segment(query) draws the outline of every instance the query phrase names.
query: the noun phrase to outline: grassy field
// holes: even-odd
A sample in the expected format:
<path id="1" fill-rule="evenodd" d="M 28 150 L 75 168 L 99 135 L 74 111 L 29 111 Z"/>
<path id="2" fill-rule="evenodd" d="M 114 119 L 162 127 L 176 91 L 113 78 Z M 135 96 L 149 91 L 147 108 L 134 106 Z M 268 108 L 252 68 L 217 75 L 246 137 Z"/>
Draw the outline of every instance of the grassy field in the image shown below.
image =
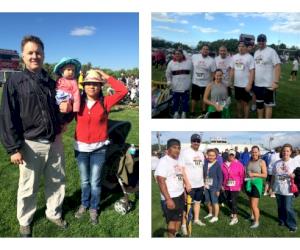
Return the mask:
<path id="1" fill-rule="evenodd" d="M 249 203 L 248 198 L 244 193 L 240 193 L 238 201 L 238 206 L 239 220 L 238 224 L 231 226 L 228 225 L 230 221 L 229 214 L 230 216 L 230 211 L 227 206 L 220 208 L 219 222 L 210 225 L 208 221 L 205 227 L 201 227 L 196 225 L 192 225 L 192 237 L 269 237 L 300 237 L 300 229 L 295 233 L 290 233 L 287 228 L 278 226 L 277 217 L 277 209 L 276 200 L 267 196 L 261 197 L 259 206 L 261 212 L 260 227 L 256 229 L 250 229 L 250 222 L 247 218 L 249 217 Z M 161 212 L 159 189 L 158 185 L 152 179 L 152 237 L 166 237 L 166 224 Z M 300 220 L 300 198 L 295 198 L 294 207 L 298 216 L 297 218 L 299 226 Z M 203 219 L 208 213 L 206 206 L 201 205 L 200 218 Z"/>
<path id="2" fill-rule="evenodd" d="M 289 64 L 282 64 L 282 71 L 279 85 L 280 86 L 277 92 L 276 100 L 277 106 L 273 110 L 273 118 L 300 118 L 300 103 L 298 97 L 300 94 L 300 80 L 293 82 L 288 81 L 290 75 L 290 71 L 293 65 Z M 165 82 L 166 80 L 165 75 L 165 71 L 156 69 L 152 66 L 152 80 L 156 81 Z M 231 105 L 231 117 L 236 118 L 236 103 L 233 97 L 232 99 L 233 101 Z M 250 112 L 250 118 L 257 118 L 256 112 Z M 164 113 L 158 118 L 167 118 L 168 114 Z M 200 114 L 198 106 L 197 105 L 198 110 L 195 111 Z"/>
<path id="3" fill-rule="evenodd" d="M 46 220 L 45 215 L 45 203 L 42 182 L 40 185 L 40 190 L 38 196 L 38 206 L 33 223 L 33 236 L 36 237 L 138 237 L 139 213 L 139 205 L 138 196 L 134 194 L 130 194 L 130 200 L 134 203 L 132 211 L 124 216 L 118 214 L 114 209 L 114 202 L 123 196 L 120 189 L 113 191 L 103 190 L 101 205 L 100 223 L 96 226 L 90 226 L 88 213 L 82 220 L 75 219 L 74 213 L 80 204 L 80 184 L 79 173 L 74 156 L 73 147 L 74 121 L 69 127 L 63 138 L 64 140 L 66 160 L 66 175 L 67 179 L 66 186 L 66 195 L 63 207 L 65 219 L 69 222 L 69 227 L 66 231 L 58 230 L 56 226 Z M 19 172 L 17 167 L 9 163 L 9 158 L 1 145 L 0 147 L 0 180 L 0 237 L 14 237 L 18 236 L 19 227 L 16 215 L 16 205 L 18 181 Z M 110 114 L 110 119 L 123 120 L 129 120 L 132 124 L 132 128 L 127 140 L 128 143 L 133 143 L 138 145 L 138 110 L 128 110 L 124 109 Z"/>

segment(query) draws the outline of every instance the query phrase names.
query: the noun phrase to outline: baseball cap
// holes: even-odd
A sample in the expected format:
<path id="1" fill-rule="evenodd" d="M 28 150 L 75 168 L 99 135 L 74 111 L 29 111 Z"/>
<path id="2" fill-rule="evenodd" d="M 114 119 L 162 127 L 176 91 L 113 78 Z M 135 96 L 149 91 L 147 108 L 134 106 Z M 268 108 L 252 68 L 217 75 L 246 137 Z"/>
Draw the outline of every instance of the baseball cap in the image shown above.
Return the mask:
<path id="1" fill-rule="evenodd" d="M 232 149 L 230 149 L 228 153 L 228 155 L 234 155 L 235 157 L 236 152 Z"/>
<path id="2" fill-rule="evenodd" d="M 201 142 L 201 136 L 198 134 L 193 134 L 191 137 L 191 141 L 196 141 L 196 140 Z"/>
<path id="3" fill-rule="evenodd" d="M 265 34 L 260 34 L 259 36 L 258 34 L 257 41 L 258 42 L 266 42 L 267 40 L 267 38 Z"/>

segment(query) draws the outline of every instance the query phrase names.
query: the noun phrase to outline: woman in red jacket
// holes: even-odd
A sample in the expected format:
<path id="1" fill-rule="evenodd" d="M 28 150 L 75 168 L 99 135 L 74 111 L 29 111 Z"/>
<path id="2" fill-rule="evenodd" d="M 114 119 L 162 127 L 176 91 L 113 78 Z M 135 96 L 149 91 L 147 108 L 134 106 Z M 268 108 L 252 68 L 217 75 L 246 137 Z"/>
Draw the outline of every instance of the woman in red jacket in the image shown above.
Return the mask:
<path id="1" fill-rule="evenodd" d="M 98 224 L 98 215 L 100 204 L 102 168 L 105 160 L 106 150 L 109 143 L 108 132 L 108 114 L 112 106 L 121 100 L 128 92 L 124 84 L 100 70 L 89 70 L 83 82 L 84 90 L 81 101 L 80 111 L 77 113 L 76 117 L 75 146 L 75 156 L 79 167 L 81 182 L 81 204 L 78 210 L 75 214 L 75 218 L 81 218 L 84 213 L 89 209 L 90 215 L 90 220 L 92 224 Z M 104 97 L 101 90 L 106 81 L 115 91 L 113 95 Z"/>

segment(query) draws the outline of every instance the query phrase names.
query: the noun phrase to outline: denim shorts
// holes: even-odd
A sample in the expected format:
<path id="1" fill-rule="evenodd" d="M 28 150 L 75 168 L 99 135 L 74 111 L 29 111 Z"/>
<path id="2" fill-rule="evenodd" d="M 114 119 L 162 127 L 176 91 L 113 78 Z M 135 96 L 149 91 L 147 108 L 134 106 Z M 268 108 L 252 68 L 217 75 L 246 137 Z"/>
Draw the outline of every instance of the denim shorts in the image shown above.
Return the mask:
<path id="1" fill-rule="evenodd" d="M 205 189 L 204 194 L 205 192 L 205 202 L 209 203 L 209 202 L 213 204 L 218 204 L 218 196 L 216 194 L 217 191 L 208 189 Z"/>

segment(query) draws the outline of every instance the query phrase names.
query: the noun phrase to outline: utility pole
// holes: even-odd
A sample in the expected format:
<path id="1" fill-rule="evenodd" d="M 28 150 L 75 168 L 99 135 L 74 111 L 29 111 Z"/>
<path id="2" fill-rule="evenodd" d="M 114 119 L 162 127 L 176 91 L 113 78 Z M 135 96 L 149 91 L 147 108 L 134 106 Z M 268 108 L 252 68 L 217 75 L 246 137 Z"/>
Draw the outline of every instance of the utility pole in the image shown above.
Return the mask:
<path id="1" fill-rule="evenodd" d="M 161 147 L 160 140 L 161 134 L 158 130 L 156 134 L 156 135 L 158 142 L 158 147 L 160 153 L 161 151 Z"/>

